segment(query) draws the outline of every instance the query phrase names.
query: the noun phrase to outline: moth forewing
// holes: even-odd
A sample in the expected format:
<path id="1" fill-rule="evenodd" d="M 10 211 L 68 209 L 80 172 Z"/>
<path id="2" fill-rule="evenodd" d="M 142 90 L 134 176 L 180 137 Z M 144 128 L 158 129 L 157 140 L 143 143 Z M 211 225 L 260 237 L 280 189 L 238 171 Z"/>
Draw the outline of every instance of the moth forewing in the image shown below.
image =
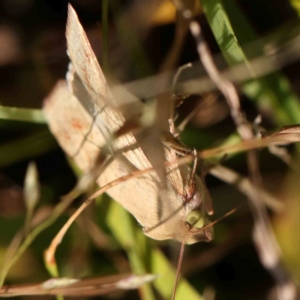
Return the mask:
<path id="1" fill-rule="evenodd" d="M 69 91 L 65 83 L 59 83 L 46 101 L 44 110 L 51 130 L 58 140 L 63 149 L 74 158 L 79 167 L 85 172 L 89 171 L 95 163 L 100 150 L 107 142 L 107 135 L 111 135 L 122 127 L 125 121 L 125 117 L 120 108 L 121 104 L 114 99 L 110 91 L 103 74 L 82 27 L 73 8 L 69 5 L 66 36 L 67 38 L 68 52 L 74 68 L 72 77 L 69 73 L 68 80 Z M 158 172 L 146 175 L 126 181 L 108 190 L 109 195 L 118 202 L 135 217 L 142 226 L 146 235 L 158 240 L 172 239 L 191 244 L 200 241 L 208 241 L 212 239 L 212 228 L 196 235 L 192 234 L 193 228 L 199 228 L 199 223 L 207 223 L 204 203 L 205 199 L 204 185 L 201 179 L 195 175 L 195 189 L 194 194 L 187 198 L 185 193 L 188 177 L 191 171 L 187 165 L 164 170 L 163 161 L 161 168 L 167 173 L 166 180 L 164 187 Z M 97 183 L 102 186 L 122 176 L 128 175 L 133 171 L 149 168 L 153 165 L 149 160 L 148 142 L 143 143 L 143 134 L 128 133 L 118 138 L 113 142 L 113 149 L 120 150 L 129 146 L 138 144 L 138 147 L 128 150 L 117 156 L 98 178 Z M 165 161 L 175 161 L 176 155 L 168 148 L 162 147 L 159 140 L 159 145 L 165 153 Z M 189 224 L 191 211 L 194 220 L 204 218 L 206 222 Z M 157 130 L 154 139 L 161 134 Z M 139 101 L 137 105 L 143 105 Z"/>
<path id="2" fill-rule="evenodd" d="M 142 109 L 140 101 L 128 93 L 123 89 L 119 89 L 118 97 L 116 100 L 112 95 L 102 71 L 99 65 L 85 33 L 72 6 L 69 4 L 67 26 L 66 33 L 68 52 L 74 68 L 90 96 L 78 99 L 92 116 L 97 116 L 95 120 L 102 132 L 107 132 L 112 134 L 122 126 L 125 120 L 136 115 Z M 159 137 L 159 133 L 152 130 L 143 130 L 143 132 L 130 134 L 116 141 L 117 148 L 121 148 L 126 144 L 131 144 L 138 143 L 143 150 L 143 156 L 140 160 L 143 168 L 150 167 L 144 164 L 146 156 L 150 162 L 156 169 L 161 183 L 165 186 L 165 170 L 162 166 L 164 159 L 164 152 Z M 129 105 L 123 105 L 121 98 L 127 99 L 127 103 L 131 103 L 130 109 L 126 109 Z"/>

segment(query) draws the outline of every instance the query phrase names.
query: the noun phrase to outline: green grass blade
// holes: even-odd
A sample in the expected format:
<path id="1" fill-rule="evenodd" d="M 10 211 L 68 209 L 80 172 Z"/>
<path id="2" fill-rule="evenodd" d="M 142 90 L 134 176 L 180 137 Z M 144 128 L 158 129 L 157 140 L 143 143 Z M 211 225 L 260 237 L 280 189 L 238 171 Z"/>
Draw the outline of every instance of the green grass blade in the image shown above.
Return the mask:
<path id="1" fill-rule="evenodd" d="M 12 141 L 5 144 L 1 145 L 0 152 L 0 167 L 5 167 L 17 162 L 30 158 L 33 158 L 48 152 L 57 147 L 57 143 L 52 135 L 46 129 L 42 129 L 27 136 Z"/>
<path id="2" fill-rule="evenodd" d="M 300 16 L 300 0 L 290 0 L 290 3 L 291 5 L 298 15 L 299 18 Z"/>
<path id="3" fill-rule="evenodd" d="M 233 0 L 226 1 L 226 7 L 222 0 L 202 0 L 201 2 L 209 23 L 219 46 L 225 58 L 229 65 L 233 65 L 239 63 L 243 63 L 252 70 L 246 55 L 241 47 L 242 44 L 250 42 L 258 38 L 257 33 L 253 30 L 246 17 Z M 278 126 L 282 126 L 287 124 L 300 122 L 300 103 L 298 98 L 292 90 L 289 82 L 285 76 L 279 72 L 277 72 L 267 76 L 253 80 L 250 82 L 243 84 L 243 90 L 246 95 L 260 106 L 273 112 L 275 120 Z M 262 48 L 253 50 L 257 51 L 257 55 L 263 54 Z"/>
<path id="4" fill-rule="evenodd" d="M 20 108 L 14 107 L 0 106 L 0 119 L 7 120 L 16 121 L 20 121 L 36 123 L 46 124 L 47 122 L 43 115 L 42 110 L 38 109 L 32 109 Z"/>

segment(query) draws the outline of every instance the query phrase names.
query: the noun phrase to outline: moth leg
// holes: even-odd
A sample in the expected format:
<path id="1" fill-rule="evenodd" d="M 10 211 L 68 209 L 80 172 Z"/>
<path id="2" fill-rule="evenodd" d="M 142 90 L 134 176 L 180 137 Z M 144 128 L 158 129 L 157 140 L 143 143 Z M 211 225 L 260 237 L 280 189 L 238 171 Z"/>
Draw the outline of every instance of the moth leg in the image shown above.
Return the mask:
<path id="1" fill-rule="evenodd" d="M 192 149 L 182 144 L 177 137 L 178 137 L 180 133 L 176 131 L 175 125 L 173 119 L 169 119 L 170 132 L 163 132 L 161 138 L 163 144 L 170 149 L 175 151 L 175 153 L 181 156 L 184 156 L 188 154 L 190 154 L 194 151 Z"/>
<path id="2" fill-rule="evenodd" d="M 168 148 L 174 151 L 175 151 L 175 153 L 181 156 L 185 156 L 185 155 L 193 153 L 193 151 L 188 147 L 184 145 L 169 132 L 164 132 L 162 135 L 162 143 Z"/>
<path id="3" fill-rule="evenodd" d="M 176 102 L 178 102 L 177 105 L 178 106 L 182 104 L 182 102 L 190 95 L 181 95 L 180 93 L 176 92 L 176 86 L 179 80 L 179 78 L 183 71 L 188 68 L 192 67 L 192 63 L 188 63 L 184 65 L 180 67 L 179 67 L 175 74 L 173 78 L 172 86 L 172 90 L 174 91 L 173 97 Z"/>
<path id="4" fill-rule="evenodd" d="M 196 149 L 192 149 L 182 144 L 177 138 L 184 129 L 188 122 L 198 111 L 202 107 L 199 105 L 196 110 L 192 111 L 180 124 L 176 129 L 174 122 L 174 119 L 169 119 L 170 128 L 170 132 L 163 134 L 162 140 L 164 145 L 169 148 L 173 150 L 178 155 L 184 156 L 188 154 L 193 154 L 194 156 L 193 166 L 190 173 L 189 172 L 185 186 L 184 191 L 187 201 L 195 194 L 196 190 L 196 173 L 198 162 L 198 158 Z M 209 191 L 206 186 L 204 178 L 208 171 L 204 172 L 201 166 L 201 172 L 200 176 L 203 184 L 203 211 L 209 215 L 213 215 L 214 211 L 213 210 L 212 199 L 210 195 Z M 214 93 L 211 97 L 215 97 Z"/>
<path id="5" fill-rule="evenodd" d="M 188 174 L 185 186 L 185 191 L 186 197 L 188 200 L 192 198 L 196 192 L 196 172 L 198 161 L 197 153 L 196 149 L 191 150 L 191 149 L 189 150 L 193 153 L 194 157 L 192 169 L 191 169 L 189 174 Z"/>
<path id="6" fill-rule="evenodd" d="M 193 166 L 190 173 L 187 178 L 186 187 L 186 193 L 187 199 L 188 199 L 193 196 L 196 192 L 196 172 L 198 164 L 198 158 L 196 149 L 192 149 L 194 150 L 191 150 L 194 156 Z M 213 210 L 212 199 L 205 183 L 205 181 L 202 170 L 202 166 L 201 168 L 201 173 L 200 177 L 203 184 L 203 211 L 209 215 L 213 215 L 214 211 Z"/>
<path id="7" fill-rule="evenodd" d="M 164 134 L 162 140 L 163 144 L 170 149 L 174 151 L 177 155 L 184 156 L 189 154 L 193 154 L 194 156 L 193 166 L 188 175 L 184 187 L 184 192 L 187 202 L 196 192 L 196 172 L 198 164 L 198 158 L 196 148 L 192 149 L 180 143 L 180 141 L 173 136 L 172 131 L 172 123 L 170 120 L 170 132 Z M 204 178 L 206 174 L 207 174 L 209 170 L 205 171 L 202 170 L 203 168 L 201 167 L 201 173 L 200 175 L 204 190 L 203 201 L 203 209 L 207 214 L 212 215 L 213 213 L 213 209 L 212 200 L 209 192 L 205 184 Z M 211 169 L 214 166 L 210 166 Z"/>
<path id="8" fill-rule="evenodd" d="M 196 192 L 196 172 L 198 164 L 198 158 L 196 148 L 192 149 L 182 144 L 176 137 L 176 131 L 175 126 L 173 120 L 169 120 L 170 126 L 170 132 L 164 133 L 162 139 L 163 144 L 167 147 L 173 150 L 177 155 L 184 156 L 188 154 L 193 154 L 194 158 L 193 165 L 191 170 L 187 177 L 186 182 L 184 186 L 184 191 L 185 197 L 188 201 L 193 197 Z M 206 174 L 202 171 L 202 166 L 201 169 L 201 173 L 200 177 L 203 184 L 203 211 L 209 215 L 213 215 L 213 209 L 212 200 L 209 192 L 205 184 L 204 178 Z"/>

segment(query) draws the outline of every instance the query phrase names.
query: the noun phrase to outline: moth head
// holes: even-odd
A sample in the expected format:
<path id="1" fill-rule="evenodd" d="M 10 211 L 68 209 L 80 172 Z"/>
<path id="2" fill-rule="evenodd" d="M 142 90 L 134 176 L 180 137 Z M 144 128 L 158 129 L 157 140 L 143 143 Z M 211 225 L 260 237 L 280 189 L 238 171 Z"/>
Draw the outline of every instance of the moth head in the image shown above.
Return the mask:
<path id="1" fill-rule="evenodd" d="M 187 215 L 186 219 L 186 223 L 189 229 L 188 228 L 188 233 L 185 242 L 187 244 L 193 244 L 199 242 L 210 242 L 213 238 L 213 226 L 210 226 L 210 221 L 206 216 L 205 214 L 198 210 L 193 210 Z"/>
<path id="2" fill-rule="evenodd" d="M 200 211 L 194 210 L 192 210 L 188 215 L 186 219 L 186 221 L 190 226 L 195 228 L 200 229 L 205 225 L 205 220 L 203 215 Z"/>

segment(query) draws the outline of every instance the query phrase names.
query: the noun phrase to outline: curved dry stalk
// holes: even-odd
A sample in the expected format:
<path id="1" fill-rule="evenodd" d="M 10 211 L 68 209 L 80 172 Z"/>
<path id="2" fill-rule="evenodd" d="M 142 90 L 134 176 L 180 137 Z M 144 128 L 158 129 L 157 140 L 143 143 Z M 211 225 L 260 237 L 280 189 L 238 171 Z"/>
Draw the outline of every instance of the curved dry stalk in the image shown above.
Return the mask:
<path id="1" fill-rule="evenodd" d="M 299 125 L 294 125 L 294 132 L 286 132 L 284 127 L 277 132 L 267 137 L 254 139 L 231 145 L 217 147 L 206 150 L 204 150 L 199 154 L 201 158 L 205 159 L 220 156 L 231 154 L 239 152 L 251 150 L 256 149 L 260 149 L 266 147 L 270 145 L 284 145 L 292 143 L 299 142 L 300 140 L 300 129 Z"/>
<path id="2" fill-rule="evenodd" d="M 60 244 L 64 236 L 69 228 L 73 223 L 78 216 L 82 213 L 89 204 L 91 204 L 94 199 L 98 197 L 105 192 L 110 188 L 122 182 L 141 176 L 150 172 L 155 172 L 154 168 L 151 168 L 143 170 L 137 171 L 127 175 L 119 178 L 105 185 L 86 199 L 82 205 L 75 211 L 58 233 L 53 239 L 49 247 L 45 250 L 44 255 L 45 260 L 48 264 L 56 260 L 54 258 L 57 246 Z M 65 201 L 71 199 L 74 195 L 68 195 L 62 200 Z"/>
<path id="3" fill-rule="evenodd" d="M 198 153 L 200 159 L 216 157 L 221 155 L 239 152 L 251 149 L 266 147 L 271 144 L 281 144 L 295 142 L 300 140 L 299 126 L 294 126 L 292 131 L 290 126 L 289 131 L 284 128 L 276 133 L 273 134 L 269 137 L 249 141 L 245 141 L 234 145 L 217 147 L 212 149 L 205 150 Z M 10 260 L 9 265 L 5 267 L 2 271 L 0 283 L 4 280 L 6 274 L 9 269 L 20 256 L 33 239 L 45 228 L 54 222 L 57 216 L 61 214 L 70 204 L 73 200 L 74 195 L 70 195 L 64 198 L 64 201 L 59 204 L 54 210 L 51 216 L 47 220 L 32 231 L 28 238 L 26 238 L 18 250 L 14 258 Z M 241 179 L 240 175 L 237 174 L 230 170 L 220 166 L 217 166 L 211 170 L 211 173 L 226 182 L 230 183 L 234 182 L 237 178 Z M 154 172 L 154 168 L 148 168 L 148 169 L 136 171 L 128 175 L 118 179 L 106 187 L 107 189 L 110 187 L 135 177 L 141 176 L 150 172 Z M 166 166 L 174 166 L 188 163 L 193 161 L 194 157 L 192 154 L 178 159 L 175 161 L 166 163 Z M 278 204 L 278 201 L 272 199 L 273 197 L 269 195 L 264 191 L 262 191 L 261 196 L 265 203 L 272 203 L 272 208 L 276 210 L 281 208 Z M 238 188 L 245 192 L 245 188 L 249 193 L 252 188 L 250 181 L 245 183 L 246 187 L 239 186 Z M 100 189 L 88 198 L 88 201 L 99 196 L 104 191 Z M 243 183 L 245 179 L 244 178 L 239 182 Z M 219 171 L 219 174 L 215 173 Z"/>
<path id="4" fill-rule="evenodd" d="M 300 140 L 300 134 L 296 133 L 300 130 L 299 126 L 294 126 L 295 132 L 291 133 L 286 131 L 284 128 L 268 137 L 261 139 L 259 138 L 254 140 L 246 141 L 233 145 L 217 147 L 212 149 L 205 150 L 198 153 L 198 157 L 202 159 L 206 158 L 210 158 L 226 154 L 234 153 L 252 149 L 265 147 L 271 144 L 291 142 Z M 263 202 L 275 211 L 281 211 L 283 207 L 282 203 L 274 197 L 262 189 L 255 187 L 250 180 L 223 166 L 218 165 L 209 171 L 211 174 L 228 183 L 237 185 L 238 189 L 247 196 L 254 196 L 255 191 L 259 192 Z M 92 201 L 110 188 L 120 183 L 155 171 L 154 167 L 146 169 L 135 171 L 130 174 L 119 178 L 111 182 L 104 186 L 87 198 L 77 211 L 74 213 L 52 241 L 51 244 L 45 252 L 45 258 L 49 263 L 54 257 L 56 249 L 68 229 L 74 221 L 80 214 Z M 165 163 L 166 167 L 176 166 L 192 162 L 194 158 L 194 155 L 188 155 L 171 162 Z M 72 199 L 74 196 L 72 193 L 64 197 L 64 201 Z"/>
<path id="5" fill-rule="evenodd" d="M 17 250 L 14 254 L 10 261 L 9 261 L 2 267 L 0 275 L 0 288 L 3 284 L 6 276 L 8 272 L 11 267 L 20 257 L 29 246 L 32 242 L 43 230 L 47 228 L 54 223 L 57 218 L 63 213 L 72 202 L 75 199 L 68 199 L 68 200 L 60 203 L 54 208 L 51 215 L 44 221 L 36 226 L 24 240 L 20 245 Z"/>

